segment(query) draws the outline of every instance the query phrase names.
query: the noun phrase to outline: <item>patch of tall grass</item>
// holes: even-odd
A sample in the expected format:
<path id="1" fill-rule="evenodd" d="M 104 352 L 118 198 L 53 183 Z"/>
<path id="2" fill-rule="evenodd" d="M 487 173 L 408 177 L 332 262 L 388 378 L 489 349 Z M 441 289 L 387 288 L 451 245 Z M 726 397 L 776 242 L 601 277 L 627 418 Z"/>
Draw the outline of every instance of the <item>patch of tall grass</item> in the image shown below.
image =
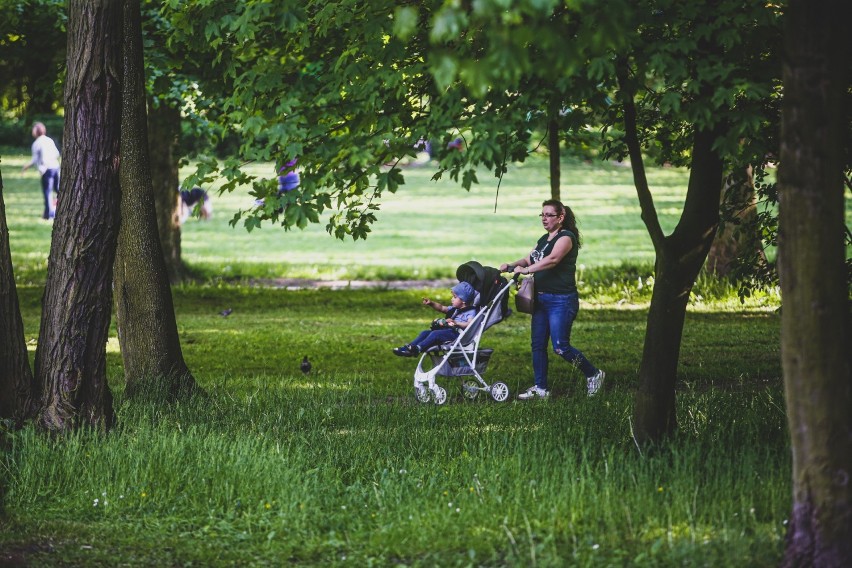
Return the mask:
<path id="1" fill-rule="evenodd" d="M 260 565 L 290 562 L 310 564 L 599 566 L 738 565 L 768 566 L 777 564 L 789 505 L 789 457 L 781 391 L 772 389 L 744 393 L 718 390 L 683 393 L 680 398 L 681 434 L 664 447 L 638 452 L 630 437 L 630 397 L 614 392 L 598 398 L 566 398 L 536 403 L 455 402 L 445 407 L 417 404 L 414 399 L 377 397 L 357 379 L 337 379 L 320 384 L 297 380 L 269 384 L 241 396 L 215 387 L 207 397 L 168 407 L 119 401 L 120 427 L 108 434 L 83 431 L 53 440 L 28 429 L 11 435 L 12 450 L 4 459 L 7 508 L 18 528 L 26 525 L 33 539 L 62 536 L 57 545 L 73 562 L 108 563 L 153 547 L 148 560 L 164 554 L 169 564 Z"/>

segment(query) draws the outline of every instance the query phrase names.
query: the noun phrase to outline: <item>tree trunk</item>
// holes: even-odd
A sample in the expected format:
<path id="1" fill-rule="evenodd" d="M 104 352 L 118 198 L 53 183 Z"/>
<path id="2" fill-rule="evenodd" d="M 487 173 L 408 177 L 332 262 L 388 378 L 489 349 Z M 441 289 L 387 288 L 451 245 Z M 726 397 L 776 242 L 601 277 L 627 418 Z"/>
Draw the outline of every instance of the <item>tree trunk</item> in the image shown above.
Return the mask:
<path id="1" fill-rule="evenodd" d="M 180 110 L 167 105 L 164 101 L 151 101 L 148 106 L 148 133 L 151 176 L 159 236 L 169 280 L 173 284 L 180 283 L 186 276 L 186 270 L 181 257 L 181 237 L 178 159 L 177 155 L 180 126 Z"/>
<path id="2" fill-rule="evenodd" d="M 559 127 L 558 122 L 555 117 L 549 121 L 548 134 L 550 174 L 551 198 L 555 200 L 560 200 L 561 166 L 560 160 Z"/>
<path id="3" fill-rule="evenodd" d="M 722 160 L 711 147 L 718 134 L 712 131 L 699 131 L 695 137 L 692 154 L 692 166 L 684 208 L 677 227 L 656 249 L 655 281 L 649 312 L 642 359 L 639 371 L 639 384 L 634 403 L 634 434 L 639 442 L 658 441 L 676 430 L 675 390 L 680 347 L 687 304 L 696 278 L 707 256 L 718 222 L 718 209 L 722 180 Z M 638 166 L 632 156 L 633 168 Z"/>
<path id="4" fill-rule="evenodd" d="M 105 350 L 111 316 L 112 294 L 112 272 L 119 222 L 119 152 L 121 105 L 121 72 L 122 16 L 120 3 L 109 0 L 70 0 L 68 7 L 68 52 L 65 94 L 65 124 L 60 196 L 53 231 L 35 367 L 36 380 L 43 390 L 38 418 L 41 425 L 50 430 L 65 431 L 81 424 L 107 428 L 114 422 L 111 392 L 107 383 Z"/>
<path id="5" fill-rule="evenodd" d="M 849 142 L 843 98 L 849 83 L 844 73 L 849 60 L 850 51 L 840 2 L 813 3 L 802 0 L 791 0 L 786 16 L 783 114 L 779 174 L 779 271 L 783 303 L 781 322 L 781 347 L 788 423 L 791 436 L 793 503 L 787 535 L 783 566 L 852 567 L 852 380 L 850 357 L 850 307 L 846 277 L 844 241 L 844 151 Z"/>
<path id="6" fill-rule="evenodd" d="M 126 379 L 126 393 L 132 397 L 144 390 L 155 396 L 173 397 L 194 390 L 195 382 L 186 365 L 182 355 L 167 272 L 159 238 L 148 154 L 140 6 L 139 0 L 126 0 L 124 10 L 124 95 L 123 99 L 120 178 L 122 187 L 121 206 L 122 219 L 115 266 L 116 319 Z"/>
<path id="7" fill-rule="evenodd" d="M 0 173 L 0 419 L 10 419 L 18 426 L 29 413 L 28 407 L 32 394 L 32 375 L 25 342 L 23 324 L 18 300 L 11 259 L 8 228 L 5 213 L 2 173 Z"/>
<path id="8" fill-rule="evenodd" d="M 721 201 L 725 221 L 713 240 L 706 263 L 706 268 L 709 273 L 719 277 L 727 277 L 732 273 L 738 258 L 745 255 L 766 266 L 766 258 L 763 251 L 760 235 L 756 224 L 757 212 L 757 203 L 752 172 L 752 167 L 747 167 L 744 179 L 737 176 L 730 176 L 726 181 L 722 190 Z"/>

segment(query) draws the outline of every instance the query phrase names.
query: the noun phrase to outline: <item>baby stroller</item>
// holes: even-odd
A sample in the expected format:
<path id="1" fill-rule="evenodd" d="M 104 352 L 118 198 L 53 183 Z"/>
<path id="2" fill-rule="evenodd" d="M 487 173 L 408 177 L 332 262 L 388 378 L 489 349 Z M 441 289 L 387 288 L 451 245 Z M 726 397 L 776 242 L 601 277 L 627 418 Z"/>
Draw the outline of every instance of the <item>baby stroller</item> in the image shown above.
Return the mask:
<path id="1" fill-rule="evenodd" d="M 446 403 L 447 391 L 435 382 L 436 376 L 449 377 L 472 377 L 462 381 L 462 392 L 466 399 L 473 400 L 482 392 L 489 394 L 494 401 L 502 402 L 509 398 L 509 387 L 503 382 L 487 383 L 483 378 L 494 349 L 482 349 L 480 344 L 483 333 L 492 326 L 500 322 L 511 314 L 508 305 L 509 290 L 515 281 L 509 281 L 495 268 L 483 266 L 474 260 L 460 266 L 457 270 L 457 280 L 470 283 L 478 294 L 474 302 L 477 309 L 476 316 L 454 341 L 427 349 L 421 356 L 414 374 L 414 390 L 416 399 L 422 403 L 431 402 L 440 405 Z M 427 355 L 433 364 L 429 370 L 423 370 Z"/>

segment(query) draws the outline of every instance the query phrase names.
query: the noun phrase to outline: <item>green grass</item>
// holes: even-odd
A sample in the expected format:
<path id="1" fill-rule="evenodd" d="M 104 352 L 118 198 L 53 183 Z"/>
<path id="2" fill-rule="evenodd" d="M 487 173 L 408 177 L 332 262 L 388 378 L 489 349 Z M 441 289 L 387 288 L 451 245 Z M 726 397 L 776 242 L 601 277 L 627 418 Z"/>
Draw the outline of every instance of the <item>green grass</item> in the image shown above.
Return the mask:
<path id="1" fill-rule="evenodd" d="M 563 362 L 552 362 L 553 400 L 542 403 L 463 401 L 456 379 L 442 379 L 452 398 L 445 407 L 417 404 L 411 394 L 414 360 L 394 357 L 389 349 L 413 336 L 431 316 L 417 301 L 421 293 L 447 293 L 441 290 L 281 290 L 222 286 L 177 288 L 175 302 L 184 352 L 189 366 L 211 397 L 165 408 L 125 401 L 117 342 L 109 342 L 108 367 L 120 423 L 109 435 L 83 432 L 55 441 L 29 430 L 13 434 L 2 468 L 6 492 L 0 551 L 24 552 L 33 565 L 52 565 L 62 558 L 70 565 L 277 565 L 287 562 L 317 565 L 386 565 L 663 566 L 684 564 L 776 566 L 789 507 L 789 454 L 780 384 L 777 313 L 756 309 L 733 313 L 704 306 L 688 313 L 678 391 L 681 435 L 662 451 L 638 454 L 630 438 L 631 393 L 641 354 L 645 310 L 585 304 L 574 330 L 575 343 L 608 372 L 606 391 L 597 399 L 586 399 L 580 374 Z M 505 381 L 514 394 L 530 384 L 528 315 L 517 314 L 488 331 L 486 345 L 496 349 L 485 378 Z M 38 321 L 38 289 L 26 286 L 20 293 L 26 327 Z M 305 378 L 297 368 L 303 354 L 310 354 L 315 370 Z M 227 319 L 217 313 L 226 306 L 235 310 Z"/>
<path id="2" fill-rule="evenodd" d="M 681 395 L 682 435 L 664 450 L 639 455 L 629 439 L 629 395 L 616 392 L 597 399 L 562 397 L 546 403 L 459 403 L 441 407 L 375 397 L 357 377 L 311 385 L 291 376 L 259 385 L 253 392 L 235 396 L 231 388 L 213 387 L 212 402 L 200 401 L 167 409 L 120 404 L 121 426 L 108 436 L 83 432 L 58 442 L 27 430 L 13 436 L 4 540 L 12 536 L 20 547 L 50 544 L 54 551 L 33 555 L 34 566 L 63 558 L 72 565 L 278 565 L 282 564 L 455 566 L 478 565 L 558 566 L 777 565 L 789 503 L 789 460 L 780 390 L 747 393 L 723 391 Z"/>
<path id="3" fill-rule="evenodd" d="M 107 369 L 120 425 L 108 434 L 83 431 L 55 440 L 29 429 L 0 436 L 6 450 L 0 456 L 0 563 L 41 565 L 246 566 L 282 565 L 533 566 L 775 566 L 779 562 L 790 501 L 790 460 L 781 384 L 777 291 L 757 296 L 740 305 L 733 287 L 703 277 L 696 286 L 686 318 L 678 379 L 679 435 L 665 447 L 639 453 L 630 437 L 632 393 L 641 356 L 647 306 L 652 288 L 650 245 L 639 220 L 629 169 L 566 163 L 567 200 L 576 207 L 586 239 L 579 274 L 583 303 L 571 340 L 608 373 L 605 392 L 588 400 L 580 373 L 561 361 L 551 361 L 552 401 L 530 403 L 462 399 L 456 379 L 442 379 L 452 398 L 445 407 L 416 403 L 411 393 L 415 361 L 392 356 L 390 349 L 411 339 L 434 315 L 418 303 L 423 294 L 446 300 L 447 288 L 294 290 L 241 286 L 227 282 L 234 277 L 411 278 L 452 277 L 456 266 L 472 257 L 491 265 L 522 256 L 539 235 L 538 205 L 547 195 L 546 164 L 537 161 L 512 171 L 501 187 L 497 213 L 493 214 L 494 184 L 466 193 L 451 184 L 432 184 L 424 168 L 405 171 L 411 184 L 386 200 L 375 232 L 366 243 L 336 242 L 319 227 L 286 233 L 270 226 L 250 234 L 226 225 L 233 212 L 251 202 L 244 194 L 218 197 L 212 222 L 189 221 L 184 227 L 184 255 L 210 280 L 173 289 L 184 358 L 209 397 L 160 407 L 124 399 L 121 361 L 114 329 L 107 347 Z M 33 357 L 51 224 L 38 219 L 41 208 L 37 177 L 19 175 L 24 156 L 3 157 L 4 194 L 25 333 Z M 517 314 L 487 332 L 485 346 L 496 350 L 484 377 L 508 383 L 513 396 L 531 383 L 528 315 Z M 659 169 L 650 175 L 667 229 L 676 221 L 686 173 Z M 315 366 L 308 378 L 297 369 L 305 353 Z"/>
<path id="4" fill-rule="evenodd" d="M 253 200 L 244 189 L 218 196 L 215 187 L 208 188 L 214 200 L 214 218 L 206 223 L 193 219 L 184 224 L 182 235 L 183 258 L 197 270 L 211 278 L 272 277 L 343 279 L 415 279 L 454 276 L 456 266 L 471 258 L 492 266 L 526 255 L 543 232 L 537 215 L 542 201 L 550 197 L 547 162 L 535 156 L 526 163 L 511 167 L 497 192 L 497 179 L 487 171 L 479 173 L 481 183 L 467 192 L 447 177 L 437 182 L 430 180 L 433 170 L 429 166 L 405 169 L 406 183 L 394 194 L 385 194 L 377 222 L 367 241 L 339 241 L 325 233 L 326 220 L 305 230 L 287 231 L 268 223 L 249 234 L 241 225 L 232 228 L 228 223 L 237 211 L 251 208 Z M 564 163 L 563 199 L 574 208 L 584 240 L 580 261 L 584 266 L 617 266 L 624 262 L 652 266 L 653 249 L 641 220 L 630 168 L 572 161 Z M 37 173 L 20 174 L 25 154 L 3 154 L 4 191 L 13 257 L 19 281 L 28 281 L 45 270 L 51 223 L 39 221 L 42 206 Z M 684 195 L 688 172 L 678 169 L 658 169 L 648 172 L 663 227 L 669 232 L 676 224 Z M 266 164 L 249 168 L 260 176 L 272 168 Z"/>

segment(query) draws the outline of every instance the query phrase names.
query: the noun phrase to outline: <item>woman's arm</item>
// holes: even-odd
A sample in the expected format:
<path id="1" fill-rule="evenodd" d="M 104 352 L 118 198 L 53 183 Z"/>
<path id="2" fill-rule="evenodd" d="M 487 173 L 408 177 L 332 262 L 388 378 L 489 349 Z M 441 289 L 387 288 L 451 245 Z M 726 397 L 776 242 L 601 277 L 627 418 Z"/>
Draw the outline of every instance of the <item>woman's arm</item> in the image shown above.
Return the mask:
<path id="1" fill-rule="evenodd" d="M 525 257 L 517 260 L 511 263 L 505 263 L 500 265 L 499 269 L 501 272 L 514 271 L 518 267 L 526 267 L 532 264 L 530 259 L 532 252 Z"/>

